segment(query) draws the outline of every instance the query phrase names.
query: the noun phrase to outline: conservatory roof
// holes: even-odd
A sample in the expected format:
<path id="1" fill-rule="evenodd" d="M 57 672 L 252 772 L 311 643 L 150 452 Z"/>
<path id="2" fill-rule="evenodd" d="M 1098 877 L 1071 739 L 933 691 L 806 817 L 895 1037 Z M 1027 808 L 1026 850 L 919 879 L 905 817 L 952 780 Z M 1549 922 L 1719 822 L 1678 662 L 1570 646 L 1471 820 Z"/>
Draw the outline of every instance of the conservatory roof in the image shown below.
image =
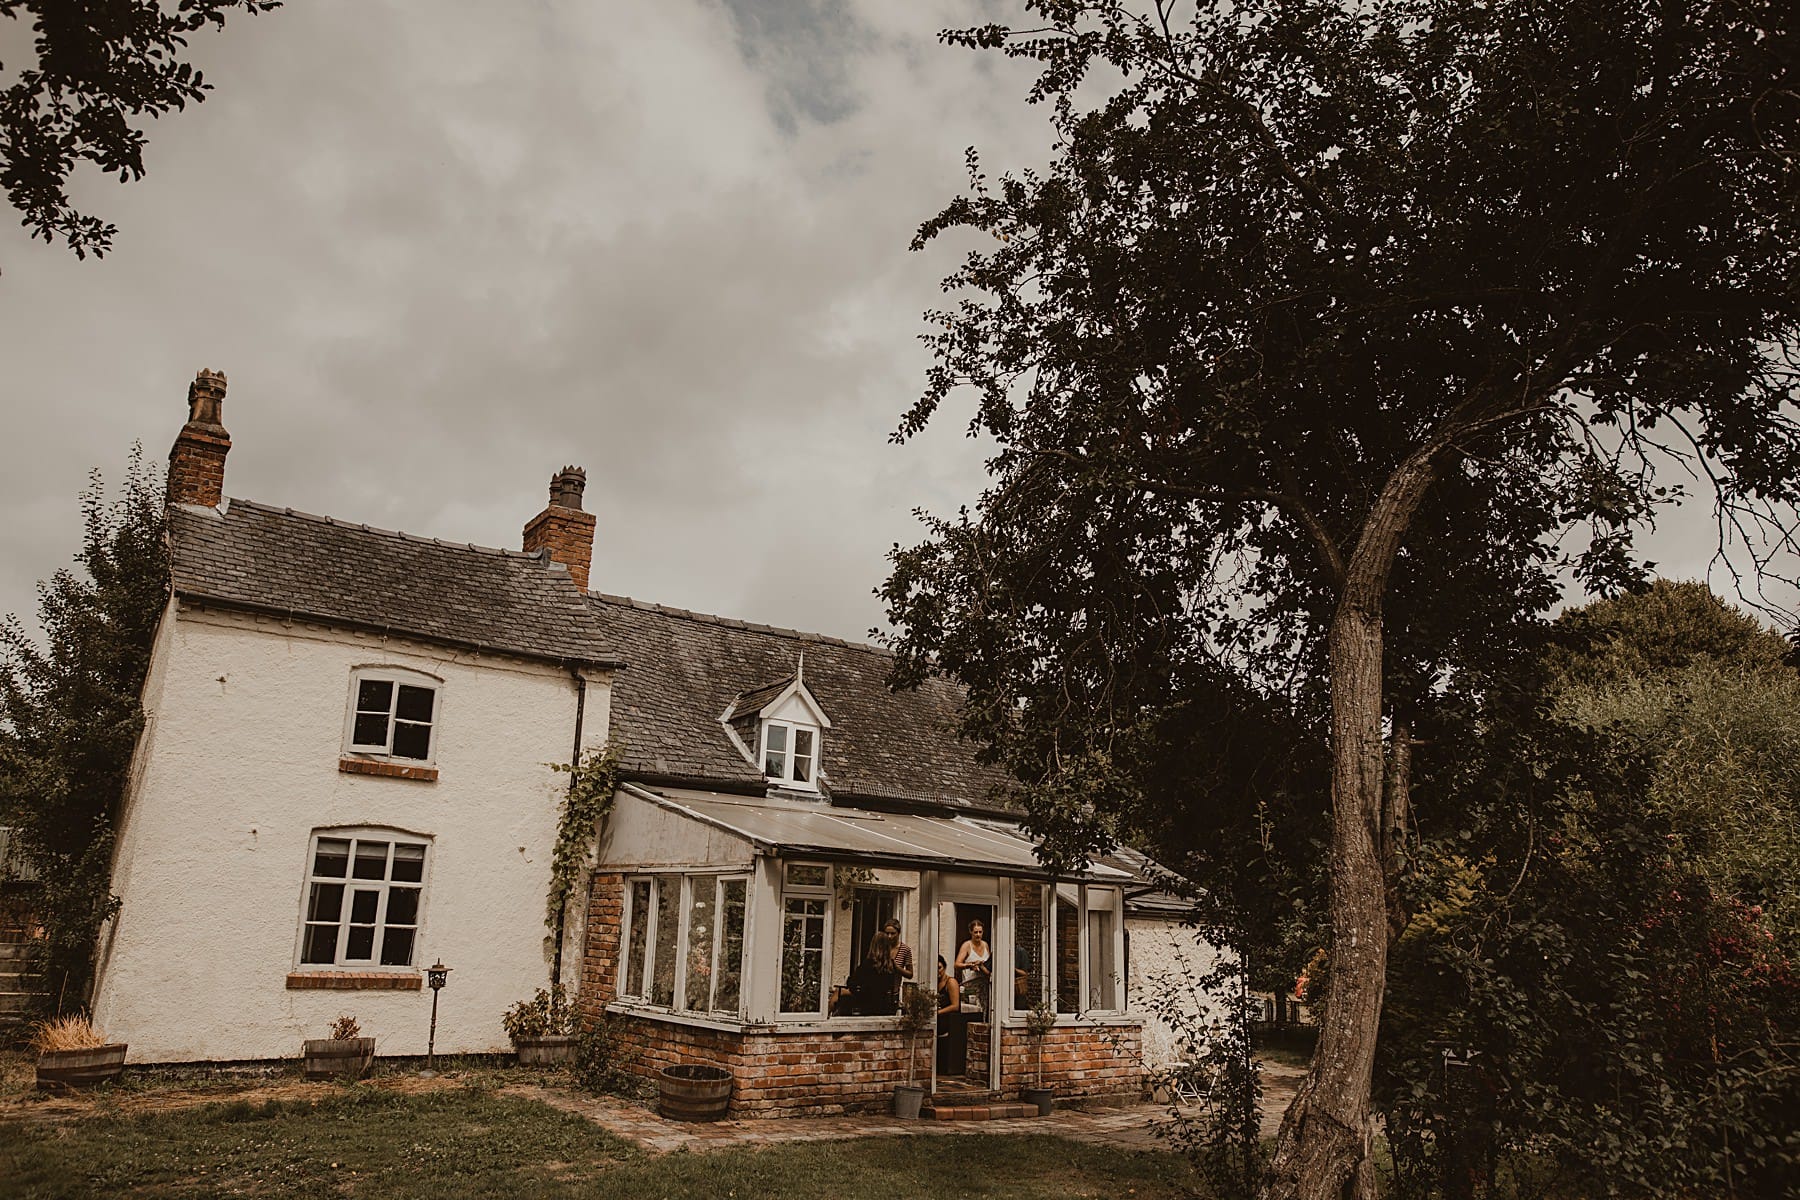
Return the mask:
<path id="1" fill-rule="evenodd" d="M 1034 841 L 1009 823 L 966 816 L 879 812 L 670 787 L 625 783 L 622 790 L 659 807 L 750 842 L 761 852 L 980 874 L 1049 878 L 1049 874 L 1038 860 Z M 1078 878 L 1128 884 L 1132 873 L 1096 862 Z"/>

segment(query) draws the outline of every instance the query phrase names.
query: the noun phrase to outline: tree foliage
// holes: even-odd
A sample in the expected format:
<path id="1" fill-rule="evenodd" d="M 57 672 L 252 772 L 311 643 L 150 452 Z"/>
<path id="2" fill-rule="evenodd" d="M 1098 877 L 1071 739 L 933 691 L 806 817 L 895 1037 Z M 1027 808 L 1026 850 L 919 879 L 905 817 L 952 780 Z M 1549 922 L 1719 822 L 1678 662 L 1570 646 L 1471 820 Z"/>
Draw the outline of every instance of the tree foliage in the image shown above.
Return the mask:
<path id="1" fill-rule="evenodd" d="M 281 0 L 179 0 L 171 13 L 163 0 L 0 0 L 0 17 L 31 19 L 35 57 L 0 94 L 0 183 L 34 237 L 51 244 L 60 237 L 79 258 L 109 251 L 117 227 L 76 210 L 66 190 L 70 174 L 83 161 L 125 181 L 142 177 L 145 136 L 133 119 L 158 116 L 203 101 L 210 88 L 200 72 L 180 58 L 190 34 L 209 24 L 222 28 L 228 11 L 239 8 L 251 15 L 278 7 Z"/>
<path id="2" fill-rule="evenodd" d="M 1487 689 L 1488 708 L 1456 759 L 1419 781 L 1439 817 L 1406 884 L 1413 917 L 1397 941 L 1378 1085 L 1403 1192 L 1467 1196 L 1503 1162 L 1528 1163 L 1541 1185 L 1557 1179 L 1571 1194 L 1620 1196 L 1789 1195 L 1800 1183 L 1800 938 L 1780 906 L 1800 890 L 1800 860 L 1793 852 L 1800 794 L 1791 760 L 1800 674 L 1780 663 L 1785 643 L 1696 584 L 1658 583 L 1648 591 L 1580 608 L 1559 618 L 1542 652 Z M 1472 1067 L 1443 1071 L 1443 1050 L 1475 1050 Z"/>
<path id="3" fill-rule="evenodd" d="M 119 903 L 109 890 L 115 825 L 144 716 L 140 700 L 156 627 L 167 597 L 168 572 L 162 479 L 134 449 L 122 494 L 108 504 L 98 470 L 81 498 L 85 532 L 76 570 L 64 569 L 38 587 L 41 645 L 14 614 L 0 628 L 0 821 L 15 827 L 21 850 L 41 880 L 47 932 L 45 971 L 58 1011 L 85 1006 L 97 934 Z"/>
<path id="4" fill-rule="evenodd" d="M 946 34 L 951 43 L 1032 59 L 1058 145 L 1048 166 L 989 181 L 971 151 L 969 191 L 923 225 L 915 245 L 975 235 L 927 337 L 936 361 L 898 436 L 909 437 L 959 392 L 974 396 L 973 429 L 995 439 L 991 484 L 974 511 L 932 522 L 926 543 L 897 551 L 885 590 L 904 682 L 941 670 L 969 688 L 966 730 L 1024 781 L 1029 819 L 1055 864 L 1079 861 L 1173 798 L 1180 767 L 1215 750 L 1204 738 L 1177 745 L 1171 714 L 1221 690 L 1245 695 L 1329 754 L 1328 886 L 1334 939 L 1322 1047 L 1273 1163 L 1273 1195 L 1333 1196 L 1351 1178 L 1369 1186 L 1367 1083 L 1385 968 L 1387 899 L 1405 790 L 1384 788 L 1383 728 L 1408 729 L 1449 678 L 1516 655 L 1525 617 L 1549 607 L 1568 575 L 1603 593 L 1642 582 L 1631 534 L 1689 475 L 1708 491 L 1745 570 L 1767 567 L 1800 499 L 1800 436 L 1792 356 L 1800 314 L 1792 6 L 1755 2 L 1669 6 L 1642 0 L 1491 2 L 1271 0 L 1219 6 L 1035 0 L 1033 28 L 986 27 Z"/>

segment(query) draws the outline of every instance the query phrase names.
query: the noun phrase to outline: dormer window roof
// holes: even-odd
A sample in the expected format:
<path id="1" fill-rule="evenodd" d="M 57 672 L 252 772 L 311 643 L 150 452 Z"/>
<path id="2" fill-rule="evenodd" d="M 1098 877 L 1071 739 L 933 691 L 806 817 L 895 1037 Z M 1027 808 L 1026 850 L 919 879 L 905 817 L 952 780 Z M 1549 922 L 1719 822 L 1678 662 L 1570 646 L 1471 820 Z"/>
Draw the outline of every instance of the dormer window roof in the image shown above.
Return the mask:
<path id="1" fill-rule="evenodd" d="M 823 732 L 831 727 L 830 719 L 805 684 L 803 660 L 792 676 L 739 693 L 722 718 L 747 758 L 759 765 L 770 784 L 806 791 L 818 791 Z"/>

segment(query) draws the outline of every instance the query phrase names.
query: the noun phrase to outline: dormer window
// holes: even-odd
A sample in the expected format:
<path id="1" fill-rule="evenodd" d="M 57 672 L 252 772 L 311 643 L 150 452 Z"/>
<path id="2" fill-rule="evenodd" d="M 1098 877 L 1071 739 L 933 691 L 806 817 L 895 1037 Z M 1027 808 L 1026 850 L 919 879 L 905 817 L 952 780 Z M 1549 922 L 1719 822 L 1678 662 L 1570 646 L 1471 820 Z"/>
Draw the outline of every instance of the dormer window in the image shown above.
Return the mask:
<path id="1" fill-rule="evenodd" d="M 803 657 L 792 675 L 739 693 L 720 717 L 726 735 L 748 763 L 759 767 L 766 781 L 774 787 L 822 794 L 830 781 L 822 781 L 824 734 L 833 724 L 805 683 Z"/>
<path id="2" fill-rule="evenodd" d="M 810 789 L 817 787 L 815 780 L 819 740 L 817 726 L 779 720 L 768 720 L 763 723 L 763 748 L 762 759 L 765 776 L 772 782 Z"/>

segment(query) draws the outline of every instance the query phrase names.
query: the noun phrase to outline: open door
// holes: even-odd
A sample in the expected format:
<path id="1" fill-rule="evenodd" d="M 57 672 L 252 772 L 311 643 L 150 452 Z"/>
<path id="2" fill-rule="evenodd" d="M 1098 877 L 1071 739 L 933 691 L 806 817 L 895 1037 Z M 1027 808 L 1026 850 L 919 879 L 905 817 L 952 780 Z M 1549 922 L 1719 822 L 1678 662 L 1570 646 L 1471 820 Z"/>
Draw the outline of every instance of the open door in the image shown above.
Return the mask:
<path id="1" fill-rule="evenodd" d="M 938 1091 L 988 1091 L 992 1088 L 993 1054 L 994 979 L 999 957 L 992 939 L 996 906 L 990 902 L 955 900 L 940 904 L 938 950 L 958 984 L 959 1004 L 955 1011 L 940 1015 L 937 1060 Z"/>

